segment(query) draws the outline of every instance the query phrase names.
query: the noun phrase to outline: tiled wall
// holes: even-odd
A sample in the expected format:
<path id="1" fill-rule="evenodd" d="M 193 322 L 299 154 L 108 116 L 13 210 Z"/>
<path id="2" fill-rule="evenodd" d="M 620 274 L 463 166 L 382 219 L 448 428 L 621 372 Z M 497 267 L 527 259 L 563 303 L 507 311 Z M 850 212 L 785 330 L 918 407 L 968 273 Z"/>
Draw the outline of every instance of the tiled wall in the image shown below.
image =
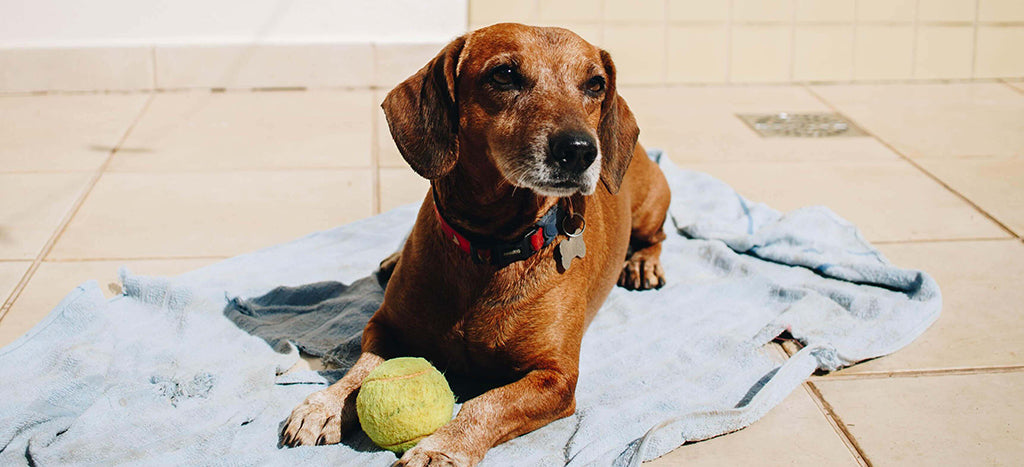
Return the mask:
<path id="1" fill-rule="evenodd" d="M 530 0 L 512 3 L 506 0 L 469 0 L 470 29 L 502 21 L 564 26 L 610 51 L 618 64 L 622 82 L 638 84 L 679 83 L 858 81 L 928 79 L 1010 78 L 1024 76 L 1024 0 Z"/>
<path id="2" fill-rule="evenodd" d="M 888 81 L 950 79 L 1024 78 L 1024 0 L 493 0 L 469 0 L 468 29 L 503 21 L 565 26 L 612 52 L 620 69 L 620 80 L 627 84 Z M 0 92 L 131 90 L 196 88 L 329 87 L 372 87 L 386 90 L 419 68 L 442 47 L 443 43 L 327 43 L 309 44 L 212 44 L 47 48 L 0 48 Z"/>
<path id="3" fill-rule="evenodd" d="M 33 49 L 0 49 L 0 92 L 18 93 L 48 91 L 91 91 L 104 90 L 129 91 L 225 88 L 230 89 L 269 88 L 390 88 L 420 68 L 444 46 L 442 42 L 383 44 L 362 43 L 338 44 L 161 46 Z"/>

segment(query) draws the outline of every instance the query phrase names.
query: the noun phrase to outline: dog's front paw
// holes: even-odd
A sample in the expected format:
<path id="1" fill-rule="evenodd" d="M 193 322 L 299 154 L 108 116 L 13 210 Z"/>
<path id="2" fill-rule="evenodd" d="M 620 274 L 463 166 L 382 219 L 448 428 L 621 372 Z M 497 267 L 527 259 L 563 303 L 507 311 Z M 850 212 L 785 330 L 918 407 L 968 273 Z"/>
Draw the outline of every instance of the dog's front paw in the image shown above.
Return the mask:
<path id="1" fill-rule="evenodd" d="M 287 446 L 335 444 L 340 442 L 342 434 L 352 423 L 354 408 L 346 407 L 345 400 L 349 394 L 342 394 L 329 390 L 324 390 L 312 394 L 301 404 L 295 408 L 289 418 L 285 423 L 281 436 L 281 444 Z"/>
<path id="2" fill-rule="evenodd" d="M 474 464 L 467 459 L 460 459 L 460 456 L 453 455 L 437 450 L 433 450 L 416 446 L 405 453 L 393 466 L 412 467 L 424 467 L 428 466 L 433 467 L 468 467 Z"/>
<path id="3" fill-rule="evenodd" d="M 458 462 L 454 459 L 443 452 L 426 450 L 415 447 L 407 452 L 392 466 L 411 467 L 424 467 L 428 466 L 435 467 L 442 466 L 447 467 L 466 466 L 469 464 L 463 464 Z"/>
<path id="4" fill-rule="evenodd" d="M 417 445 L 405 453 L 394 465 L 408 467 L 440 466 L 463 467 L 470 467 L 477 464 L 484 456 L 486 449 L 474 455 L 474 451 L 464 444 L 465 439 L 461 439 L 450 435 L 453 431 L 451 425 L 447 425 L 436 432 L 420 441 Z"/>
<path id="5" fill-rule="evenodd" d="M 382 260 L 379 266 L 378 279 L 381 283 L 384 287 L 390 279 L 399 260 L 401 255 L 401 250 L 399 250 Z"/>
<path id="6" fill-rule="evenodd" d="M 665 275 L 660 262 L 660 258 L 647 256 L 638 252 L 624 262 L 617 284 L 618 285 L 629 290 L 639 290 L 658 289 L 665 285 Z"/>

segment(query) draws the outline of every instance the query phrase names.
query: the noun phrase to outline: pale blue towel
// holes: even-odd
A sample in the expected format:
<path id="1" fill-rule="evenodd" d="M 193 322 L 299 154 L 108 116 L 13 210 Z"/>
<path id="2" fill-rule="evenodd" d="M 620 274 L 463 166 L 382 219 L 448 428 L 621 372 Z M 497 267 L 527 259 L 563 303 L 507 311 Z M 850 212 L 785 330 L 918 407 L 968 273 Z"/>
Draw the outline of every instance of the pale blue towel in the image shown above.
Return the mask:
<path id="1" fill-rule="evenodd" d="M 141 277 L 122 272 L 125 294 L 107 301 L 91 280 L 76 289 L 39 325 L 0 352 L 0 464 L 291 465 L 302 462 L 387 466 L 395 457 L 374 447 L 358 429 L 339 445 L 282 449 L 277 446 L 280 424 L 304 397 L 338 376 L 338 372 L 281 374 L 299 359 L 294 344 L 344 366 L 358 353 L 358 332 L 380 299 L 380 287 L 372 273 L 380 260 L 400 246 L 418 207 L 407 207 L 232 259 L 173 278 Z M 860 237 L 855 227 L 821 206 L 782 213 L 744 199 L 728 186 L 708 176 L 680 169 L 660 158 L 673 192 L 663 257 L 669 285 L 659 291 L 635 292 L 615 288 L 583 339 L 576 414 L 492 449 L 483 463 L 492 465 L 633 464 L 660 456 L 681 444 L 741 429 L 764 415 L 817 369 L 831 370 L 895 351 L 917 337 L 938 317 L 942 302 L 937 284 L 925 273 L 897 268 Z M 781 365 L 763 346 L 786 329 L 806 347 Z"/>

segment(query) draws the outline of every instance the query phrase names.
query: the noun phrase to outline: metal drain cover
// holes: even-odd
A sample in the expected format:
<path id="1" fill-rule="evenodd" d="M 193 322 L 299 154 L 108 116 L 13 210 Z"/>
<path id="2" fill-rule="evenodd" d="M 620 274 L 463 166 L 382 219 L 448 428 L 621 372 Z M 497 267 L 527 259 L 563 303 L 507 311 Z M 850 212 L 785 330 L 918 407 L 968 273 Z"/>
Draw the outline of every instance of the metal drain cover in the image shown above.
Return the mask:
<path id="1" fill-rule="evenodd" d="M 868 136 L 865 132 L 839 113 L 796 113 L 780 112 L 768 114 L 737 114 L 737 116 L 745 122 L 755 131 L 763 137 L 807 137 L 811 138 L 845 136 Z"/>

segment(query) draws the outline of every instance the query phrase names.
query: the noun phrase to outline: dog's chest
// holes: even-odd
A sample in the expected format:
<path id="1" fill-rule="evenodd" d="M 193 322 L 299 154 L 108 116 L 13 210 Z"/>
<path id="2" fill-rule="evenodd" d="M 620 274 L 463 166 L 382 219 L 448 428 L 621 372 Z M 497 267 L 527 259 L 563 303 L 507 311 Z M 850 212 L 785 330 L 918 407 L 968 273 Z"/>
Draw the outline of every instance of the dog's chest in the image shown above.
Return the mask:
<path id="1" fill-rule="evenodd" d="M 434 351 L 440 352 L 441 361 L 445 361 L 454 370 L 477 373 L 483 371 L 501 377 L 506 373 L 519 371 L 525 363 L 526 349 L 530 340 L 535 337 L 534 333 L 538 331 L 520 320 L 527 310 L 491 309 L 473 310 L 437 334 L 445 341 L 434 347 Z"/>
<path id="2" fill-rule="evenodd" d="M 414 352 L 425 355 L 451 370 L 472 373 L 486 372 L 499 376 L 520 371 L 527 363 L 528 355 L 532 355 L 531 342 L 536 341 L 539 333 L 543 333 L 546 325 L 538 316 L 535 290 L 531 290 L 531 280 L 521 280 L 518 284 L 506 283 L 491 284 L 478 290 L 471 298 L 445 310 L 422 310 L 425 316 L 433 316 L 438 318 L 420 323 L 422 327 L 406 336 L 406 342 L 412 344 Z"/>

